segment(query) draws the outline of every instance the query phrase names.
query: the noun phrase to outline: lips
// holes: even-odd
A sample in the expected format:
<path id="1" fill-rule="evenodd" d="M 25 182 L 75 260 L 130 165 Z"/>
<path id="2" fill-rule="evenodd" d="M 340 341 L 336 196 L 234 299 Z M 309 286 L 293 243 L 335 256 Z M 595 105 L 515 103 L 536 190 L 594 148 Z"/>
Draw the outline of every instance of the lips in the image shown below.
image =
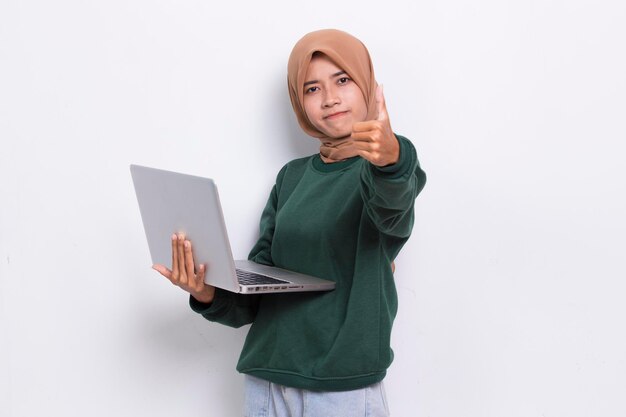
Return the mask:
<path id="1" fill-rule="evenodd" d="M 349 111 L 339 111 L 341 112 L 337 112 L 324 116 L 324 119 L 333 119 L 341 117 L 347 114 L 348 114 Z"/>

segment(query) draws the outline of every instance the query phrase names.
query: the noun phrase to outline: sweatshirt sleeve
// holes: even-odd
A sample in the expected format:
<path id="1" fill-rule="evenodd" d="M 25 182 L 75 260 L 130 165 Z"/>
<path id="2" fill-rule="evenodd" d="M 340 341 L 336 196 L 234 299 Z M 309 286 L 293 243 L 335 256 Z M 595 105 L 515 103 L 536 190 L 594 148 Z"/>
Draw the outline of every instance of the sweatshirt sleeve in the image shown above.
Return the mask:
<path id="1" fill-rule="evenodd" d="M 400 160 L 395 164 L 384 167 L 378 167 L 370 163 L 364 164 L 361 177 L 361 190 L 367 213 L 381 233 L 401 238 L 410 236 L 414 219 L 413 207 L 415 199 L 424 187 L 426 180 L 426 176 L 419 163 L 415 149 L 410 141 L 400 135 L 396 135 L 400 146 Z"/>
<path id="2" fill-rule="evenodd" d="M 237 328 L 253 322 L 257 313 L 260 295 L 241 295 L 217 288 L 213 302 L 208 304 L 200 302 L 190 295 L 189 303 L 192 310 L 201 315 L 207 320 L 215 322 L 231 327 Z"/>

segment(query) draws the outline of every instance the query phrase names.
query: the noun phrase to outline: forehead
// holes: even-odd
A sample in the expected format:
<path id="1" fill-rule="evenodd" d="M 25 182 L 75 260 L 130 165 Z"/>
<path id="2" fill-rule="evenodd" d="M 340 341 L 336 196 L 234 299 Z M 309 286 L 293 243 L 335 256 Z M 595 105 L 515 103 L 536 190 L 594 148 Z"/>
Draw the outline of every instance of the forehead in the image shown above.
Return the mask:
<path id="1" fill-rule="evenodd" d="M 323 75 L 327 73 L 331 75 L 344 70 L 340 67 L 326 55 L 321 53 L 316 52 L 313 55 L 309 63 L 307 70 L 307 80 L 311 76 L 315 75 L 316 76 Z"/>

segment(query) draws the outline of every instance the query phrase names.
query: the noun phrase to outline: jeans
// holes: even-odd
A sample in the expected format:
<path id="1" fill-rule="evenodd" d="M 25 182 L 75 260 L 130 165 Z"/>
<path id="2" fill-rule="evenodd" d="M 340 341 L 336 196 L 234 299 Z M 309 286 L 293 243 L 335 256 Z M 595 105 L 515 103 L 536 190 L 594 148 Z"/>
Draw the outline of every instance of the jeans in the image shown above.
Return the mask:
<path id="1" fill-rule="evenodd" d="M 245 386 L 244 417 L 388 417 L 389 413 L 383 383 L 377 383 L 364 388 L 351 391 L 332 392 L 328 391 L 322 392 L 291 388 L 269 382 L 249 375 L 245 375 Z"/>

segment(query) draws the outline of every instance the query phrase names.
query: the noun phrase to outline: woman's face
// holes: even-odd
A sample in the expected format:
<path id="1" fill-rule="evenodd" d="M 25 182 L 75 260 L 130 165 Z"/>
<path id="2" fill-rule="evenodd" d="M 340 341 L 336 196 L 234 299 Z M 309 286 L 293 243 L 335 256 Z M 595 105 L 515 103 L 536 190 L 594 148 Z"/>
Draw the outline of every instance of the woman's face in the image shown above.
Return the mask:
<path id="1" fill-rule="evenodd" d="M 327 136 L 334 139 L 345 137 L 351 135 L 353 123 L 365 121 L 367 114 L 367 107 L 362 92 L 355 82 L 342 69 L 338 67 L 325 55 L 314 55 L 310 63 L 305 77 L 303 101 L 304 109 L 309 120 L 315 127 Z"/>

